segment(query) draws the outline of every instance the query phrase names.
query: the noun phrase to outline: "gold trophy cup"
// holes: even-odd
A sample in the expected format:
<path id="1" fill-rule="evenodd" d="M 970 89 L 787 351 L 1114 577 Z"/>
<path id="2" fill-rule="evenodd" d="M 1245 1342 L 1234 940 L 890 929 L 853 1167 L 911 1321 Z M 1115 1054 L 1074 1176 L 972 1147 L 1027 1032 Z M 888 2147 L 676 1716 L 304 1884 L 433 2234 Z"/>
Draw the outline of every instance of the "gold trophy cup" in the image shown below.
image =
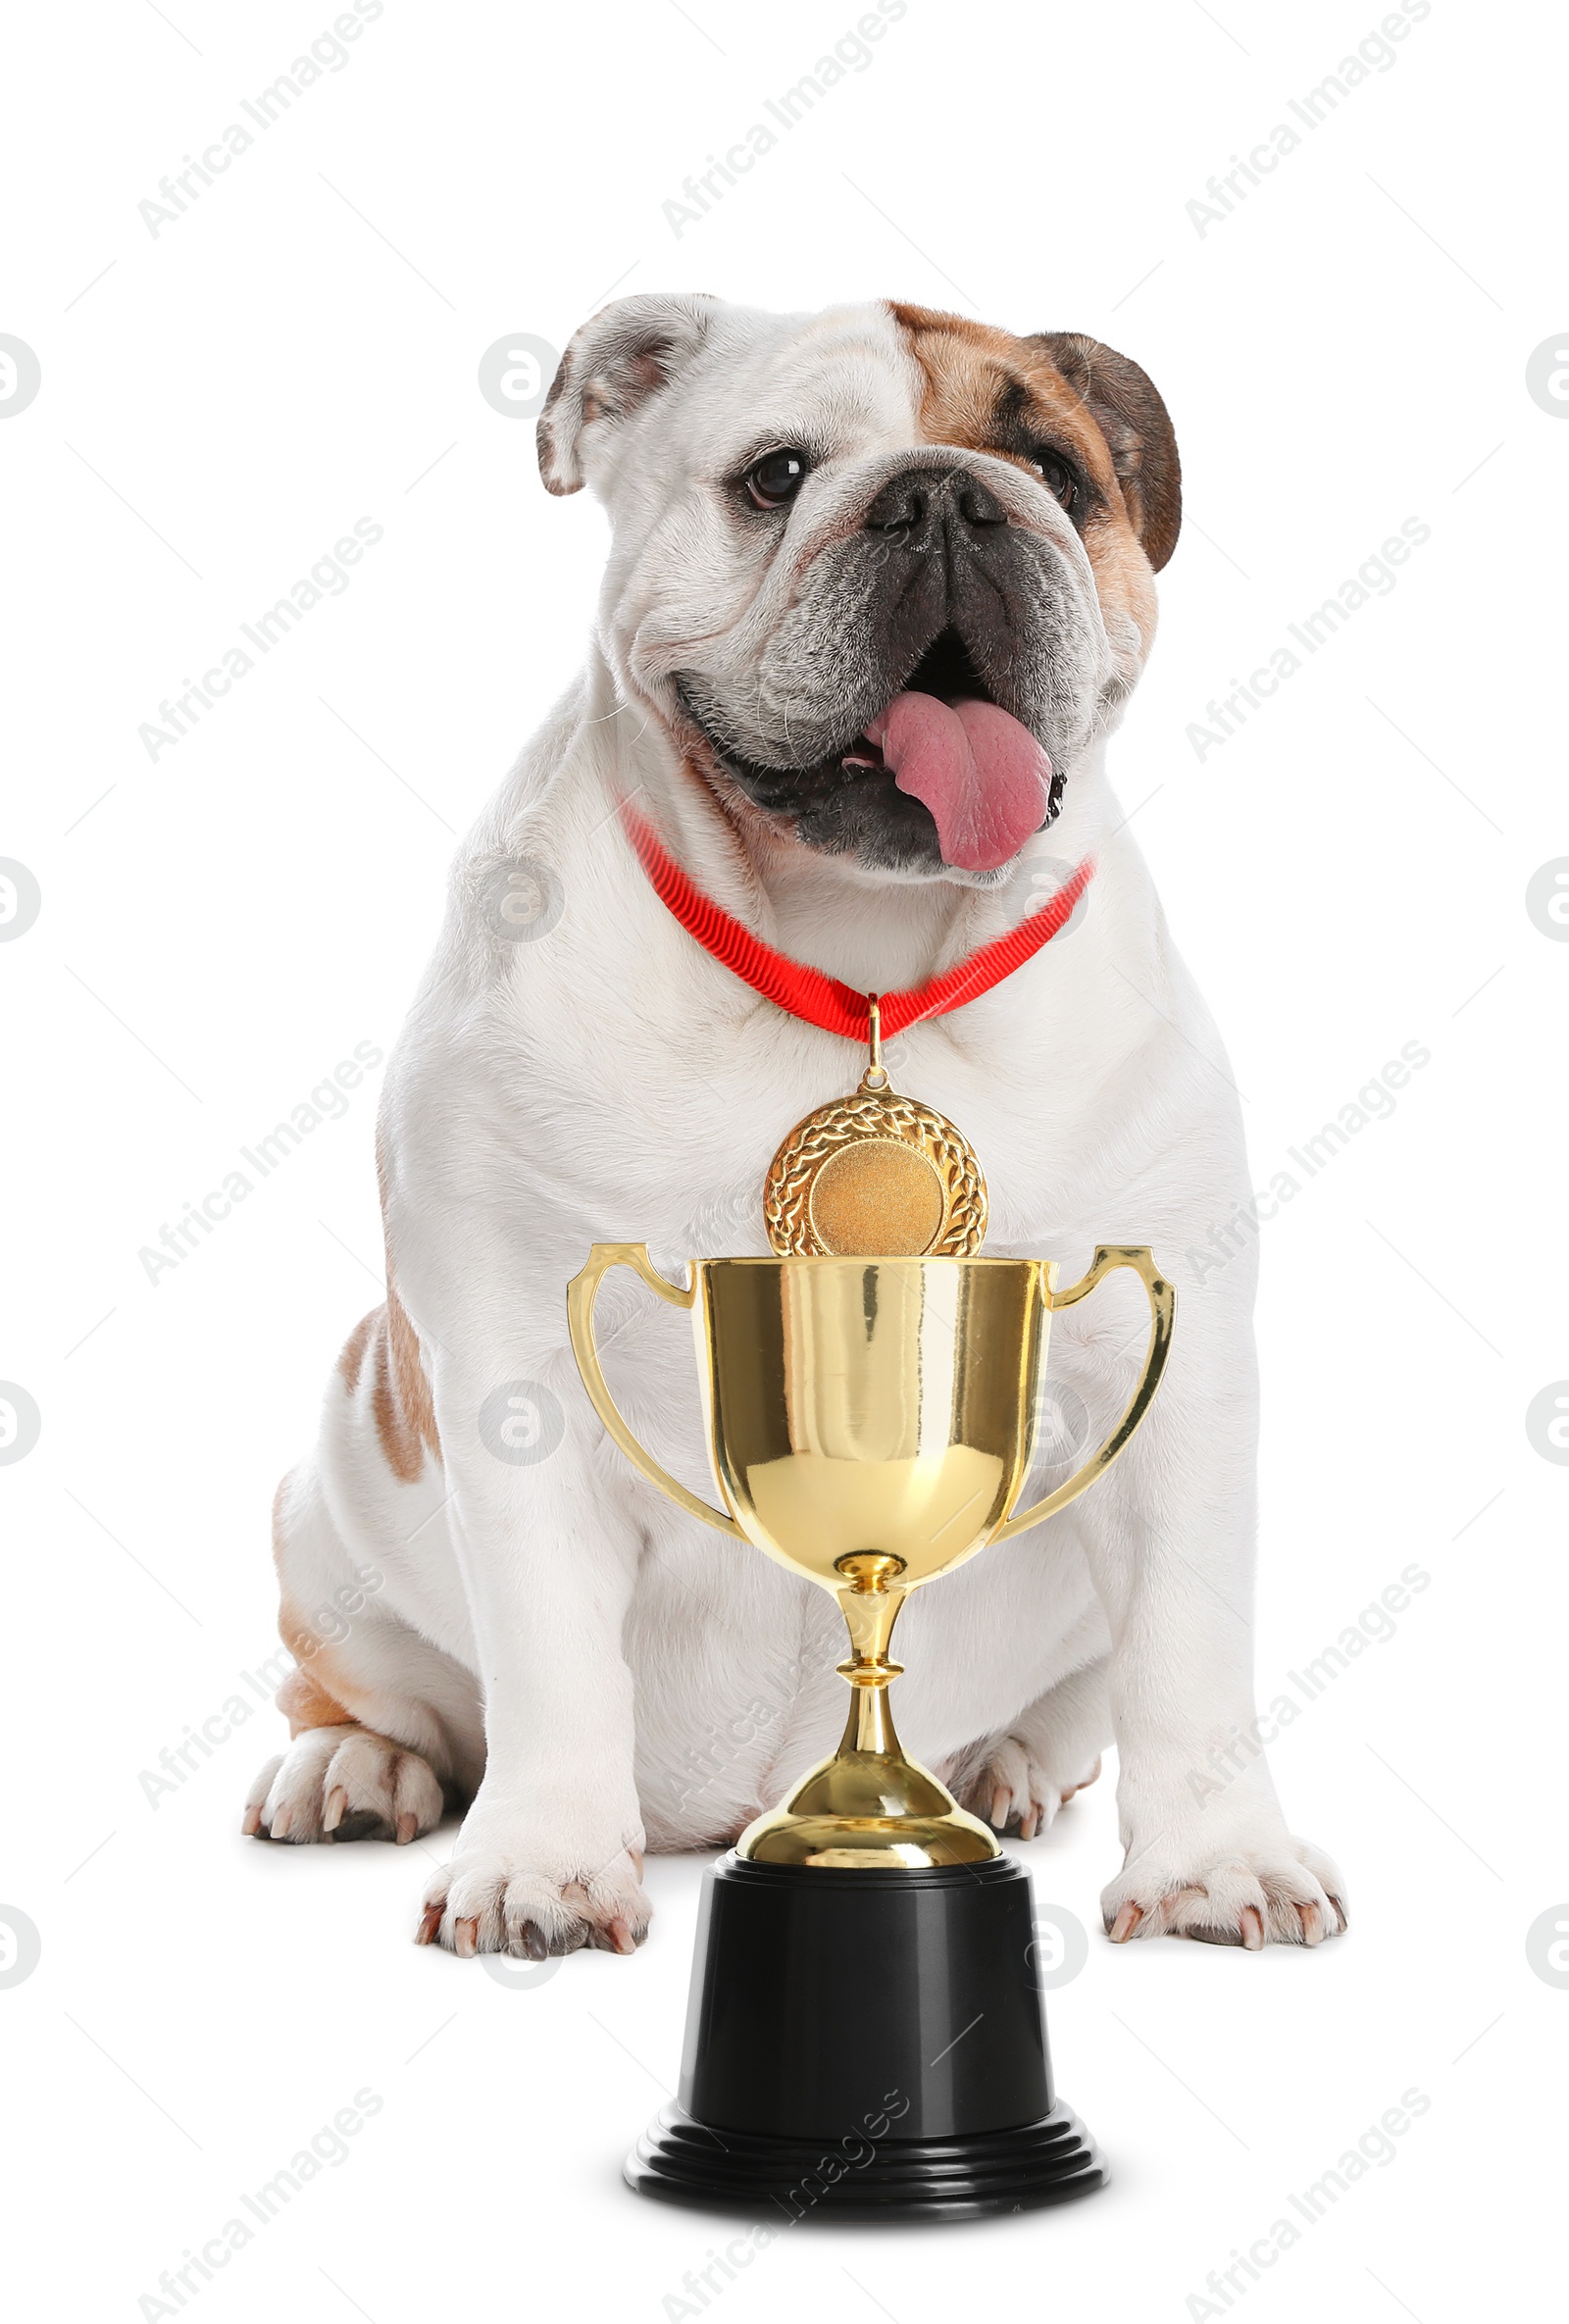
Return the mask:
<path id="1" fill-rule="evenodd" d="M 794 2189 L 823 2141 L 872 2140 L 867 2159 L 829 2177 L 811 2201 L 855 2217 L 961 2216 L 1055 2201 L 1105 2177 L 1082 2127 L 1052 2097 L 1033 1945 L 1029 1876 L 899 1743 L 888 1704 L 890 1635 L 904 1597 L 988 1545 L 1042 1522 L 1090 1487 L 1121 1454 L 1149 1407 L 1167 1359 L 1176 1297 L 1143 1246 L 1100 1246 L 1083 1280 L 1058 1291 L 1055 1263 L 1006 1258 L 743 1258 L 695 1262 L 683 1290 L 657 1273 L 641 1243 L 599 1243 L 568 1291 L 572 1343 L 590 1400 L 611 1437 L 639 1472 L 689 1514 L 753 1545 L 836 1597 L 849 1631 L 850 1714 L 837 1752 L 805 1773 L 783 1804 L 758 1818 L 708 1879 L 680 2106 L 666 2110 L 627 2165 L 633 2186 L 671 2200 L 750 2206 Z M 1134 1394 L 1110 1438 L 1072 1477 L 1030 1508 L 1014 1511 L 1035 1452 L 1035 1414 L 1053 1311 L 1080 1302 L 1119 1267 L 1142 1280 L 1152 1312 L 1148 1346 Z M 622 1264 L 693 1319 L 708 1449 L 725 1509 L 713 1507 L 670 1477 L 632 1434 L 606 1388 L 593 1339 L 593 1305 L 605 1275 Z"/>
<path id="2" fill-rule="evenodd" d="M 901 1751 L 886 1692 L 902 1667 L 886 1658 L 892 1627 L 907 1595 L 996 1541 L 1010 1539 L 1065 1507 L 1102 1475 L 1129 1442 L 1153 1395 L 1167 1356 L 1175 1299 L 1144 1247 L 1100 1247 L 1082 1281 L 1058 1292 L 1055 1263 L 1001 1258 L 931 1259 L 745 1258 L 697 1263 L 690 1288 L 679 1290 L 652 1268 L 643 1244 L 598 1244 L 568 1291 L 573 1347 L 592 1403 L 612 1438 L 645 1477 L 688 1512 L 753 1545 L 836 1597 L 849 1628 L 850 1657 L 838 1666 L 854 1692 L 839 1750 L 805 1774 L 784 1803 L 752 1824 L 737 1844 L 743 1860 L 814 1866 L 942 1865 L 990 1859 L 1000 1853 L 990 1829 L 959 1807 L 938 1780 Z M 1132 1400 L 1107 1442 L 1056 1490 L 1016 1516 L 1013 1505 L 1032 1465 L 1038 1382 L 1044 1369 L 1051 1312 L 1078 1302 L 1117 1267 L 1132 1268 L 1146 1286 L 1153 1316 L 1147 1355 Z M 605 1386 L 592 1338 L 593 1301 L 606 1272 L 630 1265 L 662 1299 L 692 1312 L 709 1453 L 728 1515 L 673 1480 L 632 1434 Z"/>

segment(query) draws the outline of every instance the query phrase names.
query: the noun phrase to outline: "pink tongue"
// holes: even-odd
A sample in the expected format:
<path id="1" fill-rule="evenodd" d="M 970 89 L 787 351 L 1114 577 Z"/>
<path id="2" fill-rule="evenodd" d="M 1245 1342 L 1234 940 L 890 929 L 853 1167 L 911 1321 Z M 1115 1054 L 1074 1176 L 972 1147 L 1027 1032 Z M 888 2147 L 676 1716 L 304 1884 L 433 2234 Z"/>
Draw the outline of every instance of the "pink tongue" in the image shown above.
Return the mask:
<path id="1" fill-rule="evenodd" d="M 1007 861 L 1045 819 L 1052 767 L 1047 755 L 1023 725 L 994 705 L 972 699 L 950 706 L 926 693 L 903 691 L 865 730 L 868 739 L 879 746 L 901 790 L 922 800 L 936 822 L 942 857 L 950 866 L 978 871 L 992 870 Z"/>

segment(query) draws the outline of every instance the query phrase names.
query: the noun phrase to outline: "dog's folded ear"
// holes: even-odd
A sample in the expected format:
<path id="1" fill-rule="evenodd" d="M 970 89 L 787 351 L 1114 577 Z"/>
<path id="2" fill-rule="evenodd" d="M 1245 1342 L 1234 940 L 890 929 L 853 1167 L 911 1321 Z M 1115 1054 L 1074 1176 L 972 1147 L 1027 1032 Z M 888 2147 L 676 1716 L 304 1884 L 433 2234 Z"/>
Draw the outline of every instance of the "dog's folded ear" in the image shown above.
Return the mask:
<path id="1" fill-rule="evenodd" d="M 574 493 L 589 480 L 596 453 L 647 399 L 665 387 L 699 349 L 720 302 L 705 294 L 639 294 L 614 301 L 578 329 L 564 353 L 537 425 L 537 445 L 541 476 L 548 490 L 559 495 Z"/>
<path id="2" fill-rule="evenodd" d="M 1156 572 L 1167 563 L 1176 545 L 1181 524 L 1181 470 L 1173 426 L 1160 394 L 1140 366 L 1090 336 L 1069 332 L 1034 333 L 1033 343 L 1041 346 L 1098 425 L 1110 450 L 1114 468 L 1146 556 Z"/>

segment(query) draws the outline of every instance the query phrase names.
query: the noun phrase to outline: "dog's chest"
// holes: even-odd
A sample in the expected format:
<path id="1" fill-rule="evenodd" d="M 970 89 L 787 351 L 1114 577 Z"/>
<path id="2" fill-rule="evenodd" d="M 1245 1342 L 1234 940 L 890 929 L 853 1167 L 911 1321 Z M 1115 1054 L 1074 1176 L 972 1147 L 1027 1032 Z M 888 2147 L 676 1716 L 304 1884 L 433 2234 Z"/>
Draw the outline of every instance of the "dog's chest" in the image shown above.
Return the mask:
<path id="1" fill-rule="evenodd" d="M 516 1168 L 525 1180 L 542 1173 L 585 1238 L 646 1240 L 661 1264 L 674 1269 L 689 1258 L 762 1254 L 766 1249 L 764 1187 L 775 1152 L 806 1116 L 852 1093 L 867 1061 L 861 1044 L 812 1029 L 763 1003 L 695 1020 L 683 1038 L 618 1043 L 613 1074 L 588 1069 L 576 1046 L 518 1064 L 509 1111 L 519 1133 Z M 945 1028 L 921 1026 L 891 1044 L 886 1061 L 894 1088 L 946 1116 L 975 1149 L 989 1189 L 992 1226 L 988 1247 L 999 1250 L 1076 1233 L 1085 1191 L 1059 1067 L 1020 1074 L 1017 1048 L 971 1026 L 960 1042 Z"/>

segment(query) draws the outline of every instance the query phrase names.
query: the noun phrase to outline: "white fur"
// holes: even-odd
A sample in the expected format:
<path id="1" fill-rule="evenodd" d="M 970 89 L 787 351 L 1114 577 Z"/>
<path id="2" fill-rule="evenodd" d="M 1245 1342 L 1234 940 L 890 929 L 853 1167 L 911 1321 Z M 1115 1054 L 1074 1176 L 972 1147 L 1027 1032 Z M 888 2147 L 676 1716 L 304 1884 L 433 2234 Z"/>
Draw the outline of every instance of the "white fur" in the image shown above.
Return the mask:
<path id="1" fill-rule="evenodd" d="M 460 1786 L 484 1771 L 451 1864 L 429 1889 L 429 1926 L 461 1950 L 641 1937 L 640 1851 L 725 1841 L 836 1739 L 844 1711 L 836 1613 L 824 1594 L 671 1508 L 605 1442 L 567 1347 L 564 1288 L 597 1238 L 638 1238 L 677 1281 L 687 1258 L 763 1252 L 762 1178 L 781 1137 L 805 1112 L 854 1086 L 859 1053 L 761 1001 L 686 936 L 646 884 L 613 812 L 618 794 L 637 801 L 703 888 L 772 942 L 863 989 L 915 984 L 1013 923 L 1035 858 L 1098 862 L 1085 920 L 987 997 L 902 1036 L 893 1080 L 957 1121 L 981 1154 L 992 1198 L 988 1251 L 1054 1257 L 1072 1282 L 1098 1241 L 1146 1241 L 1167 1265 L 1249 1193 L 1237 1098 L 1217 1033 L 1182 962 L 1103 768 L 1107 714 L 1141 641 L 1093 628 L 1083 682 L 1091 694 L 1060 819 L 996 877 L 889 881 L 776 838 L 683 776 L 664 723 L 663 680 L 702 648 L 758 665 L 816 540 L 920 439 L 918 375 L 886 308 L 780 320 L 685 301 L 710 319 L 703 363 L 628 420 L 587 427 L 581 456 L 610 508 L 617 534 L 588 663 L 458 853 L 444 935 L 390 1064 L 383 1112 L 389 1260 L 432 1388 L 443 1459 L 400 1485 L 383 1460 L 365 1397 L 331 1381 L 319 1452 L 286 1489 L 280 1526 L 284 1591 L 299 1606 L 322 1604 L 357 1563 L 385 1579 L 329 1662 L 364 1691 L 355 1715 Z M 1334 1868 L 1289 1834 L 1261 1758 L 1216 1794 L 1207 1753 L 1249 1729 L 1256 1400 L 1248 1255 L 1181 1306 L 1166 1383 L 1123 1462 L 1071 1510 L 914 1597 L 901 1618 L 897 1719 L 912 1752 L 952 1772 L 981 1811 L 1036 1829 L 1115 1739 L 1125 1868 L 1103 1894 L 1106 1923 L 1251 1943 L 1314 1941 L 1339 1927 Z M 599 1301 L 606 1374 L 632 1424 L 676 1476 L 711 1498 L 688 1327 L 622 1276 Z M 692 486 L 744 438 L 796 441 L 809 424 L 835 446 L 820 505 L 774 567 L 758 571 Z M 1056 1321 L 1050 1357 L 1104 1436 L 1127 1395 L 1146 1339 L 1141 1291 L 1121 1276 Z M 476 1419 L 499 1383 L 545 1383 L 568 1418 L 560 1448 L 532 1467 L 494 1459 Z M 517 857 L 550 866 L 565 892 L 561 922 L 539 941 L 508 942 L 492 912 L 497 877 Z M 980 460 L 1011 509 L 1056 543 L 1088 625 L 1098 622 L 1088 561 L 1057 505 L 1009 465 Z M 287 1796 L 295 1838 L 318 1836 L 326 1744 L 304 1734 L 256 1796 L 264 1826 Z M 372 1810 L 391 1779 L 368 1764 L 359 1784 Z"/>

